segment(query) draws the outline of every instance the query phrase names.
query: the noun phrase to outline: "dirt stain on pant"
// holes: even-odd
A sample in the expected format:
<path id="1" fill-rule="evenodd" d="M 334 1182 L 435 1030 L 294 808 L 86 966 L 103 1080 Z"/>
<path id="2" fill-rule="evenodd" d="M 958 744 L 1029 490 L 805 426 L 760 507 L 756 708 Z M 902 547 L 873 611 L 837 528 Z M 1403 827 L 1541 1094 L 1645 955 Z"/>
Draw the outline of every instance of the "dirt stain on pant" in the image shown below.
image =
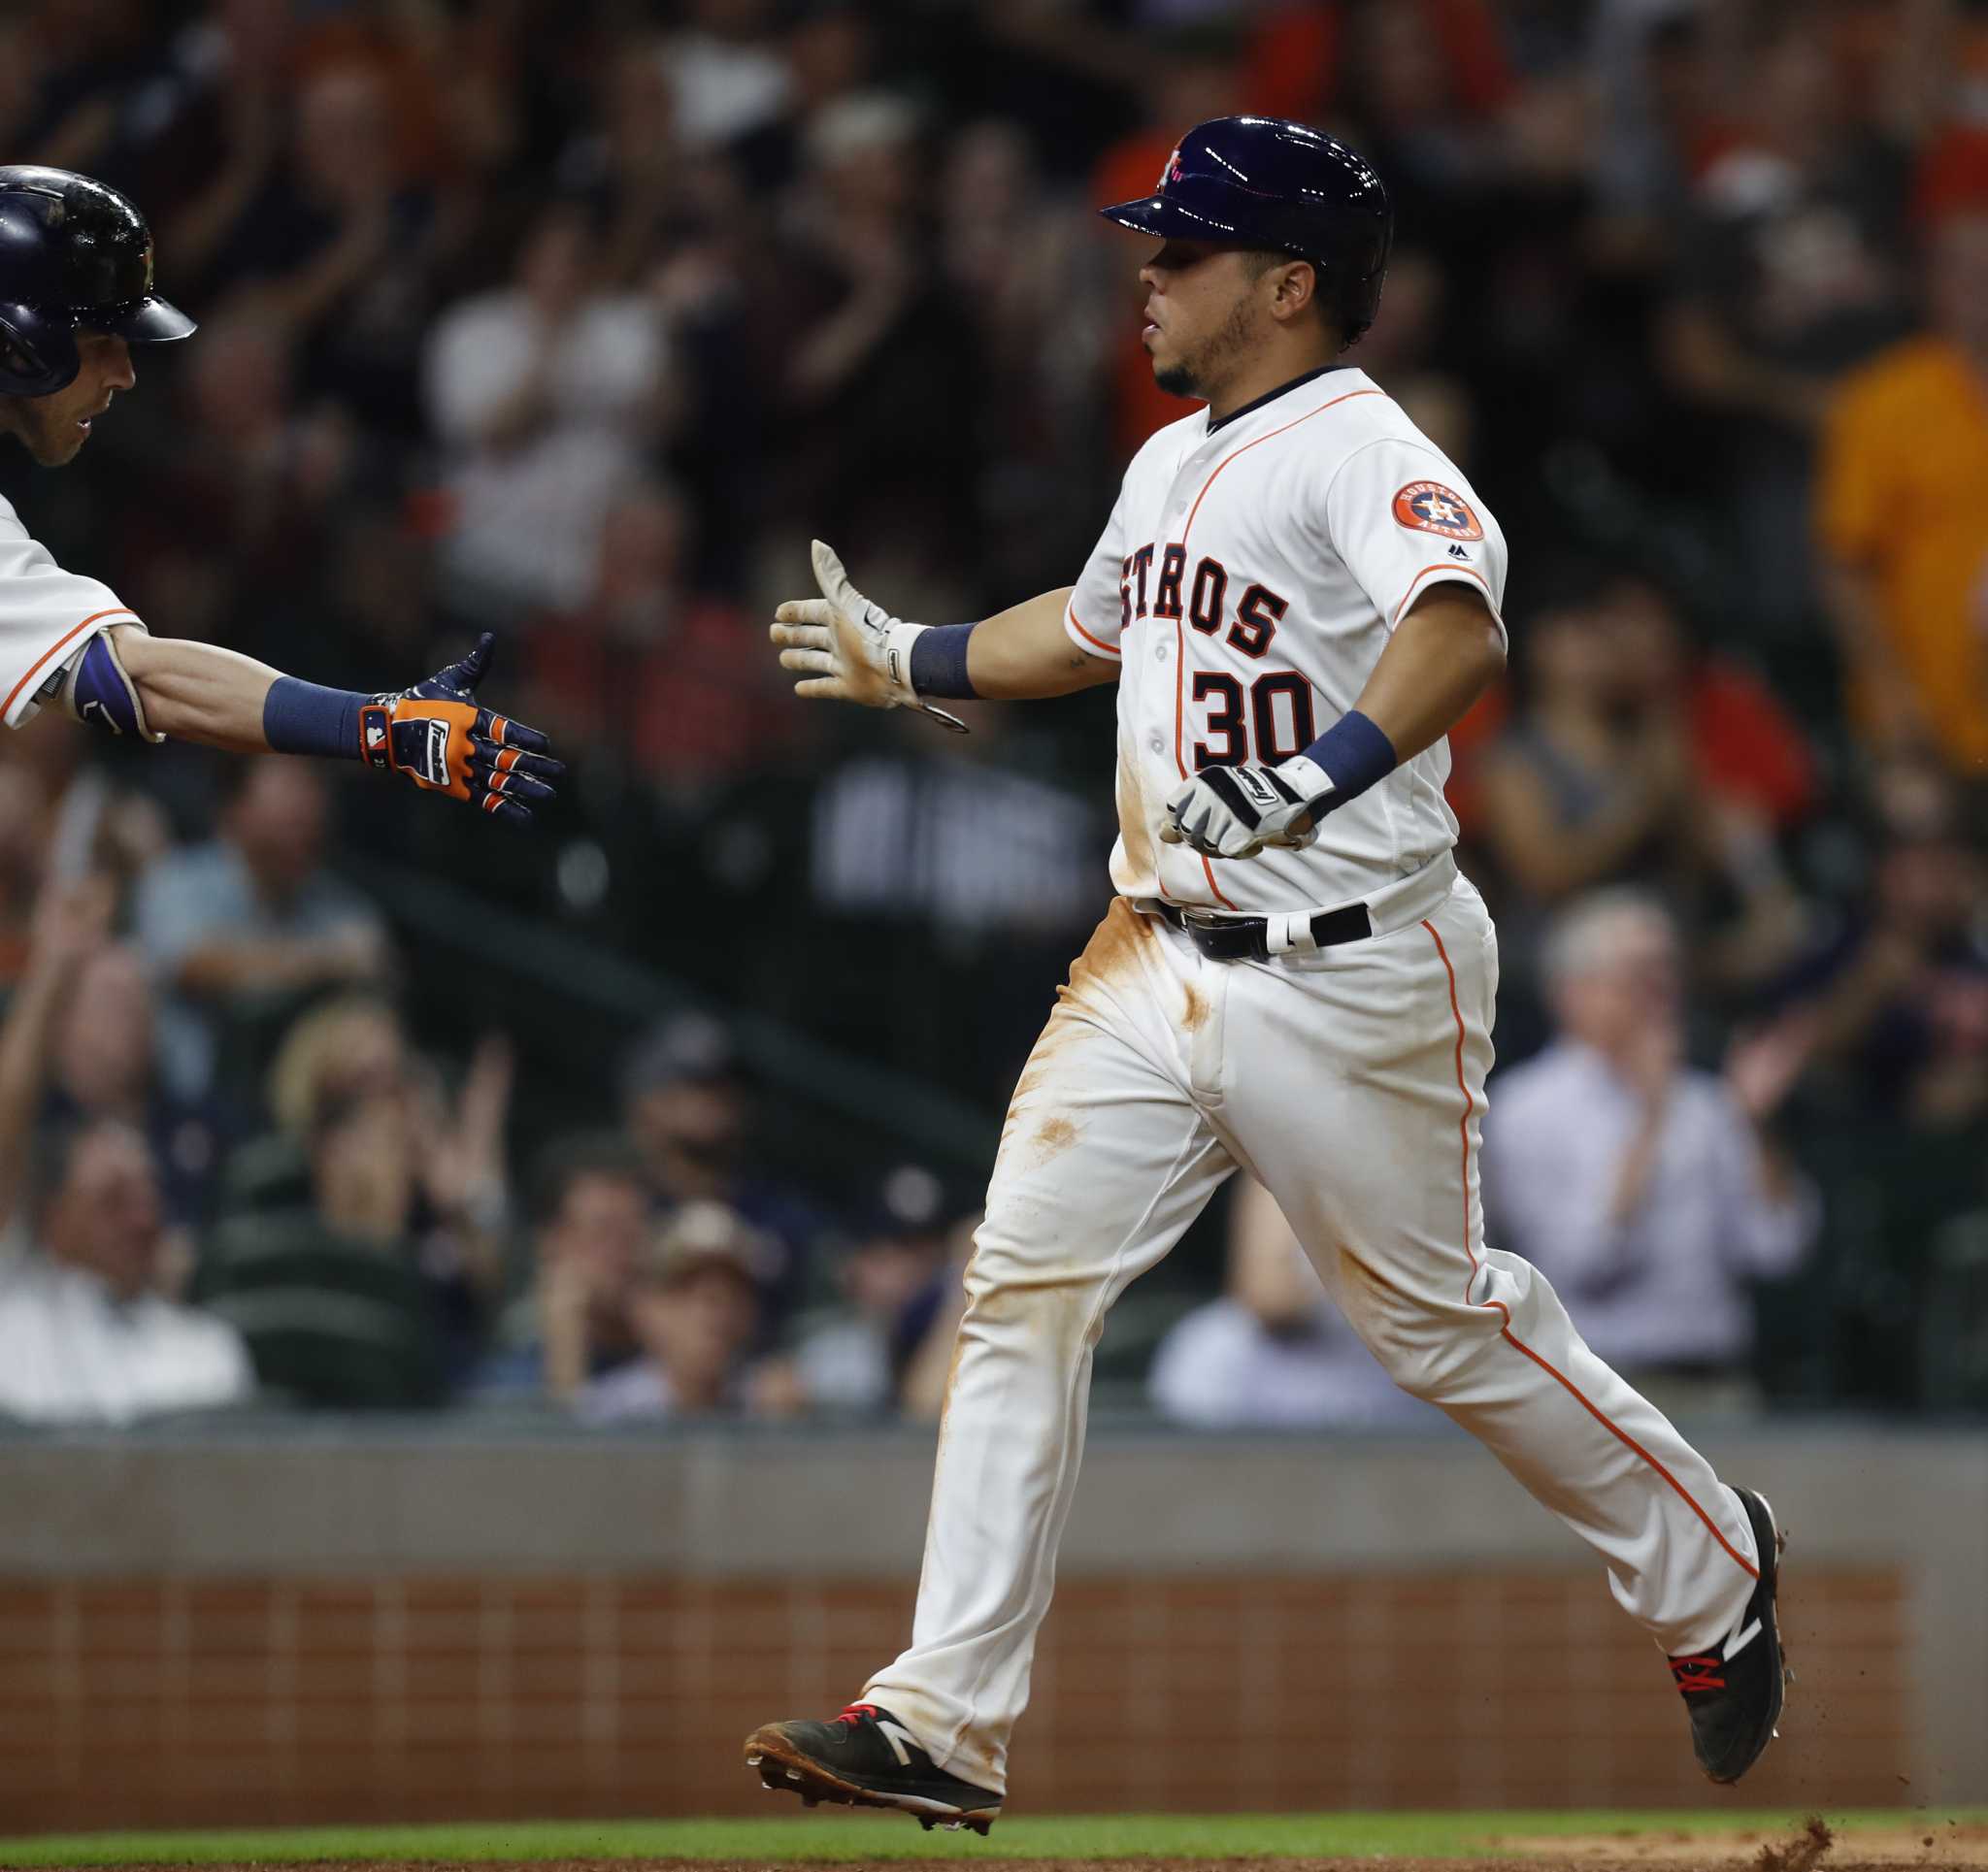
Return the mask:
<path id="1" fill-rule="evenodd" d="M 1087 986 L 1109 984 L 1142 966 L 1145 946 L 1154 939 L 1150 920 L 1137 911 L 1126 898 L 1116 897 L 1072 969 L 1070 982 L 1062 995 L 1070 1000 Z"/>
<path id="2" fill-rule="evenodd" d="M 1205 1026 L 1209 1016 L 1210 1006 L 1208 998 L 1198 989 L 1190 984 L 1183 984 L 1184 1004 L 1182 1018 L 1182 1026 L 1190 1034 L 1198 1032 Z"/>
<path id="3" fill-rule="evenodd" d="M 1035 1166 L 1040 1168 L 1071 1149 L 1077 1141 L 1080 1129 L 1070 1116 L 1056 1115 L 1046 1120 L 1035 1133 L 1032 1141 Z"/>

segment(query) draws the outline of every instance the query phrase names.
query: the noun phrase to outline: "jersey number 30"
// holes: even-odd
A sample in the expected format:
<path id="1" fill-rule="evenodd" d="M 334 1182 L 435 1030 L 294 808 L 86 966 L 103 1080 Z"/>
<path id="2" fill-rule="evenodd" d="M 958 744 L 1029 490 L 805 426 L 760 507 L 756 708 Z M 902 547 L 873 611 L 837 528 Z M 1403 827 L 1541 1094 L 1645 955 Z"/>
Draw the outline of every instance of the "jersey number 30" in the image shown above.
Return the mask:
<path id="1" fill-rule="evenodd" d="M 1291 671 L 1268 673 L 1255 677 L 1247 686 L 1247 706 L 1243 681 L 1225 672 L 1195 671 L 1192 679 L 1192 695 L 1196 705 L 1212 702 L 1204 726 L 1209 739 L 1197 741 L 1192 752 L 1195 771 L 1217 765 L 1275 764 L 1296 756 L 1316 739 L 1311 689 L 1305 676 Z"/>

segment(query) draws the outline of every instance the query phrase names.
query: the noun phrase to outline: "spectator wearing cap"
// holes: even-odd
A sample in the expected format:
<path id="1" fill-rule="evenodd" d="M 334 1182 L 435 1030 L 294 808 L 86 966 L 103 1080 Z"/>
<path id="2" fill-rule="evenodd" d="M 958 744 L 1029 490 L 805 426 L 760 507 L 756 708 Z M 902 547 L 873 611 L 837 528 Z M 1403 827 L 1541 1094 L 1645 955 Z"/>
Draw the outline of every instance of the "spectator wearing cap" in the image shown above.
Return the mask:
<path id="1" fill-rule="evenodd" d="M 1238 1178 L 1230 1212 L 1227 1289 L 1223 1297 L 1192 1311 L 1172 1328 L 1156 1351 L 1148 1378 L 1148 1395 L 1155 1411 L 1174 1422 L 1204 1429 L 1301 1429 L 1430 1422 L 1428 1408 L 1396 1387 L 1333 1304 L 1272 1197 L 1252 1177 Z"/>
<path id="2" fill-rule="evenodd" d="M 736 1212 L 717 1202 L 699 1200 L 685 1204 L 650 1241 L 637 1261 L 628 1310 L 640 1351 L 633 1361 L 588 1383 L 577 1396 L 577 1411 L 588 1423 L 605 1425 L 636 1420 L 735 1414 L 762 1409 L 747 1358 L 758 1330 L 758 1297 L 770 1242 Z"/>
<path id="3" fill-rule="evenodd" d="M 1806 1034 L 1785 1027 L 1735 1044 L 1718 1075 L 1684 1064 L 1684 985 L 1676 928 L 1659 900 L 1627 888 L 1594 893 L 1570 906 L 1548 931 L 1543 969 L 1557 1032 L 1543 1053 L 1494 1080 L 1484 1126 L 1485 1200 L 1492 1242 L 1531 1262 L 1565 1299 L 1577 1327 L 1599 1357 L 1640 1381 L 1670 1381 L 1673 1402 L 1741 1402 L 1754 1331 L 1750 1284 L 1789 1274 L 1813 1243 L 1821 1221 L 1815 1193 L 1794 1173 L 1764 1130 L 1806 1059 Z"/>
<path id="4" fill-rule="evenodd" d="M 840 1304 L 811 1321 L 805 1320 L 791 1358 L 795 1383 L 810 1409 L 849 1414 L 884 1412 L 894 1408 L 907 1368 L 941 1304 L 940 1278 L 945 1264 L 949 1216 L 944 1185 L 934 1173 L 918 1166 L 900 1166 L 887 1175 L 834 1269 Z"/>
<path id="5" fill-rule="evenodd" d="M 810 1258 L 824 1224 L 812 1204 L 766 1173 L 752 1159 L 753 1098 L 730 1034 L 723 1024 L 703 1014 L 683 1014 L 663 1022 L 636 1048 L 624 1075 L 623 1120 L 628 1134 L 644 1163 L 655 1197 L 666 1209 L 700 1200 L 720 1202 L 736 1211 L 773 1243 L 761 1270 L 771 1320 L 784 1316 L 805 1290 Z"/>
<path id="6" fill-rule="evenodd" d="M 166 1297 L 166 1229 L 156 1163 L 144 1133 L 116 1117 L 87 1117 L 46 1133 L 29 1150 L 33 1117 L 44 1096 L 52 1035 L 63 1002 L 74 994 L 83 962 L 102 945 L 112 904 L 108 887 L 93 879 L 50 889 L 38 908 L 30 968 L 0 1030 L 0 1196 L 21 1247 L 0 1270 L 0 1412 L 43 1423 L 122 1423 L 152 1414 L 218 1406 L 245 1400 L 254 1385 L 246 1348 L 231 1327 Z"/>

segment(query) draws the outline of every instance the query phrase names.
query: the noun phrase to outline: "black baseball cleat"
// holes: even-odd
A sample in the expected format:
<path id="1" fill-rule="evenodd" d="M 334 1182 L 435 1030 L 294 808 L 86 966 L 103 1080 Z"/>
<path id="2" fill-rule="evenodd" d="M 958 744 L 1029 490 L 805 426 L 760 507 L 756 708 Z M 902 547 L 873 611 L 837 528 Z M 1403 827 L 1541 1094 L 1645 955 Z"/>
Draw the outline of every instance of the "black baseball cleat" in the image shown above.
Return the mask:
<path id="1" fill-rule="evenodd" d="M 1787 1676 L 1776 1621 L 1776 1596 L 1780 1553 L 1786 1544 L 1765 1497 L 1752 1490 L 1735 1489 L 1754 1531 L 1759 1562 L 1758 1581 L 1733 1629 L 1713 1652 L 1670 1658 L 1671 1669 L 1687 1705 L 1698 1761 L 1713 1783 L 1734 1784 L 1752 1766 L 1775 1733 Z"/>
<path id="2" fill-rule="evenodd" d="M 849 1705 L 833 1722 L 796 1721 L 763 1725 L 745 1741 L 746 1763 L 758 1769 L 766 1789 L 795 1791 L 809 1808 L 824 1802 L 905 1810 L 918 1818 L 923 1827 L 969 1828 L 986 1836 L 1001 1808 L 1002 1797 L 946 1773 L 888 1712 L 867 1703 Z"/>

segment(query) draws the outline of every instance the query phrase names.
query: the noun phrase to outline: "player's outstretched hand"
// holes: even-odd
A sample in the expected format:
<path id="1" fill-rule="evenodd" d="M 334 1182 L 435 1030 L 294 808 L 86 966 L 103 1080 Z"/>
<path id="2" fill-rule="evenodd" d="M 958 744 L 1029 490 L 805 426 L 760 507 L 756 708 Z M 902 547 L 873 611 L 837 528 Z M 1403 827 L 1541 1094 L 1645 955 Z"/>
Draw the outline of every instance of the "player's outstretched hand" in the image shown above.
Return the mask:
<path id="1" fill-rule="evenodd" d="M 547 755 L 548 739 L 543 733 L 478 704 L 475 693 L 487 665 L 495 635 L 485 632 L 468 655 L 412 689 L 376 695 L 360 710 L 361 748 L 368 765 L 404 775 L 421 789 L 438 791 L 513 823 L 527 824 L 532 816 L 530 803 L 553 798 L 552 780 L 565 771 L 562 763 Z"/>
<path id="2" fill-rule="evenodd" d="M 1301 756 L 1278 766 L 1252 765 L 1209 767 L 1185 781 L 1169 800 L 1159 833 L 1163 842 L 1187 845 L 1206 856 L 1235 859 L 1254 856 L 1268 846 L 1302 850 L 1316 840 L 1316 822 L 1331 807 L 1332 782 L 1314 762 Z"/>
<path id="3" fill-rule="evenodd" d="M 952 715 L 922 701 L 911 688 L 909 645 L 923 627 L 900 620 L 854 589 L 838 555 L 822 541 L 812 542 L 812 562 L 821 597 L 782 603 L 777 609 L 770 635 L 780 650 L 781 667 L 800 675 L 794 693 L 806 699 L 845 701 L 875 708 L 917 707 L 950 729 L 965 733 L 965 725 Z"/>

